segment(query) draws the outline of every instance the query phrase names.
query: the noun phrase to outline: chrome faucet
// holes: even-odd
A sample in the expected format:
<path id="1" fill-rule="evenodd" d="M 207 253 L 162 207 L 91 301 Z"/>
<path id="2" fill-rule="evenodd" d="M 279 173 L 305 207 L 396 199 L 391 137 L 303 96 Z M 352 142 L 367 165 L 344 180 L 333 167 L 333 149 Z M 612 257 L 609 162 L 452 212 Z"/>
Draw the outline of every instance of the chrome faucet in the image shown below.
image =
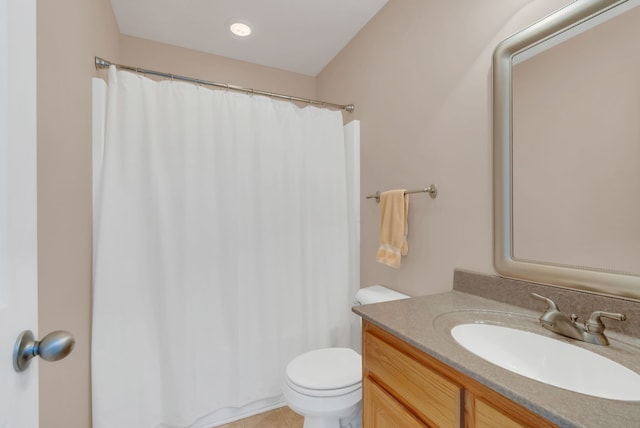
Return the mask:
<path id="1" fill-rule="evenodd" d="M 564 336 L 594 344 L 603 345 L 608 345 L 609 341 L 604 334 L 605 326 L 601 319 L 602 317 L 614 319 L 621 321 L 627 320 L 624 314 L 596 311 L 591 314 L 586 322 L 582 324 L 578 323 L 578 317 L 574 314 L 568 316 L 560 312 L 555 302 L 550 299 L 532 292 L 534 298 L 545 301 L 548 306 L 547 310 L 540 316 L 539 321 L 544 328 Z"/>

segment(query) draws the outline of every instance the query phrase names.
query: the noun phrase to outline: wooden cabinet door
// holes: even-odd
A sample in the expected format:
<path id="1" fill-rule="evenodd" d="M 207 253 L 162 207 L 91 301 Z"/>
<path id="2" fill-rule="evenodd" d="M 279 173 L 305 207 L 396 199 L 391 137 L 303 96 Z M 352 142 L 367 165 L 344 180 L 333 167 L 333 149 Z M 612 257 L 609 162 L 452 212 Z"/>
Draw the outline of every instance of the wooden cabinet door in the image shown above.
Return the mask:
<path id="1" fill-rule="evenodd" d="M 364 378 L 363 414 L 363 428 L 423 428 L 428 426 L 420 421 L 390 395 L 374 382 L 368 378 Z"/>
<path id="2" fill-rule="evenodd" d="M 437 427 L 446 428 L 461 427 L 462 390 L 458 385 L 450 381 L 439 373 L 423 364 L 404 351 L 411 352 L 407 345 L 403 343 L 390 344 L 375 335 L 365 332 L 364 339 L 364 350 L 365 372 L 394 397 L 402 397 L 400 401 L 423 421 Z"/>

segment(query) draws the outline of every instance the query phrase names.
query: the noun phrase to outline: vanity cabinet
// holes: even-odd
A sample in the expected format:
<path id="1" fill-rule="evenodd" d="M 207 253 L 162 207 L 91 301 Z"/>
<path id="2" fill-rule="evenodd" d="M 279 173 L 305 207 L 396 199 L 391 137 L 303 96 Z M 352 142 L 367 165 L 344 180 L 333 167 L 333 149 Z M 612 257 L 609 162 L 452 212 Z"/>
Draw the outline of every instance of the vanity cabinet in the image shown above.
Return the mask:
<path id="1" fill-rule="evenodd" d="M 364 428 L 460 427 L 474 428 L 556 427 L 552 423 L 430 356 L 369 322 L 363 321 L 363 424 Z"/>

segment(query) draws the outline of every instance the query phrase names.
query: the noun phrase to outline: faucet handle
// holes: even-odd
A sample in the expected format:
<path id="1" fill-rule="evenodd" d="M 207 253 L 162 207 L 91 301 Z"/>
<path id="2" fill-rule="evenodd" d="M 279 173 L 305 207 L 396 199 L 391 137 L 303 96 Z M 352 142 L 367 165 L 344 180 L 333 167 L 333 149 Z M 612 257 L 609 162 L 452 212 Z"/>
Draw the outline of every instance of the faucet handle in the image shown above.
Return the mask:
<path id="1" fill-rule="evenodd" d="M 590 316 L 588 320 L 585 324 L 586 330 L 592 333 L 601 333 L 605 330 L 605 326 L 601 319 L 603 317 L 617 320 L 622 321 L 626 321 L 626 315 L 618 313 L 614 313 L 601 311 L 594 311 Z"/>
<path id="2" fill-rule="evenodd" d="M 539 300 L 545 301 L 546 302 L 548 306 L 547 311 L 553 310 L 558 311 L 559 311 L 558 307 L 554 301 L 548 298 L 535 293 L 531 293 L 531 296 Z"/>

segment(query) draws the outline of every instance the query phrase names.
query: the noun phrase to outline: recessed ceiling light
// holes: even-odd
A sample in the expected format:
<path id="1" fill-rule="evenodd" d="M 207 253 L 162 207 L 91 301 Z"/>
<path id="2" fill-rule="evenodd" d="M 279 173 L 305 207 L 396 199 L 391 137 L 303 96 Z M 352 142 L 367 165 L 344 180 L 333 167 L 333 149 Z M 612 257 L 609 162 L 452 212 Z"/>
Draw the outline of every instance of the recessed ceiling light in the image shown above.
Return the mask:
<path id="1" fill-rule="evenodd" d="M 242 37 L 246 37 L 250 35 L 252 31 L 250 27 L 246 24 L 241 22 L 235 22 L 231 24 L 229 28 L 232 33 L 237 36 Z"/>

